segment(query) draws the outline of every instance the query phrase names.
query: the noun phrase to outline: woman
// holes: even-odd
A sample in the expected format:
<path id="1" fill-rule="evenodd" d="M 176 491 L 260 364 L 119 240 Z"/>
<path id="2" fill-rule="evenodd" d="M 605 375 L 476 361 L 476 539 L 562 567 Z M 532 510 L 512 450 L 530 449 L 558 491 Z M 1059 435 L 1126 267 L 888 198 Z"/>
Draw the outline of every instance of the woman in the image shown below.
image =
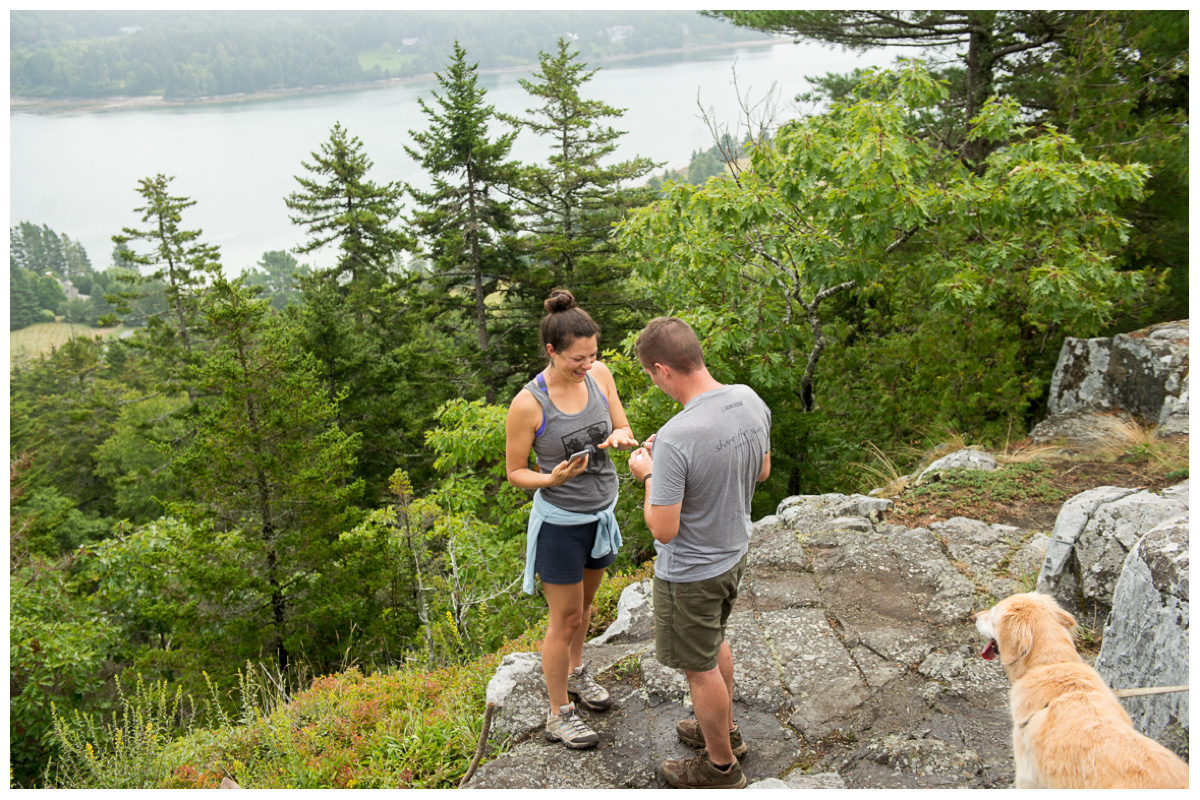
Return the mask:
<path id="1" fill-rule="evenodd" d="M 544 735 L 573 749 L 593 748 L 600 738 L 583 723 L 568 695 L 576 696 L 585 708 L 602 711 L 610 705 L 609 696 L 582 665 L 582 650 L 589 624 L 593 599 L 607 566 L 613 562 L 621 540 L 613 512 L 617 494 L 617 475 L 607 449 L 637 447 L 610 372 L 597 358 L 598 326 L 567 290 L 555 289 L 544 303 L 547 312 L 541 322 L 541 339 L 550 363 L 514 397 L 507 418 L 506 464 L 508 480 L 517 487 L 536 490 L 528 529 L 525 592 L 534 593 L 534 572 L 540 575 L 549 610 L 549 625 L 542 648 L 542 663 L 550 704 Z M 530 451 L 536 455 L 537 470 L 529 468 Z"/>

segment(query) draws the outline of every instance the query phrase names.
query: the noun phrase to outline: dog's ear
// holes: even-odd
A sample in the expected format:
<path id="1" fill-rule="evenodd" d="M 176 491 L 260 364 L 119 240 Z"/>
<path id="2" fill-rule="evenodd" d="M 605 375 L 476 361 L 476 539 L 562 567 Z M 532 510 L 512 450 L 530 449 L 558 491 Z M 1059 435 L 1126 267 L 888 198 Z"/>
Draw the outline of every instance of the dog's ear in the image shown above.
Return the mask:
<path id="1" fill-rule="evenodd" d="M 1009 609 L 997 620 L 995 628 L 996 636 L 999 646 L 1002 664 L 1008 666 L 1027 656 L 1033 646 L 1033 632 L 1029 622 L 1027 610 L 1018 606 Z"/>

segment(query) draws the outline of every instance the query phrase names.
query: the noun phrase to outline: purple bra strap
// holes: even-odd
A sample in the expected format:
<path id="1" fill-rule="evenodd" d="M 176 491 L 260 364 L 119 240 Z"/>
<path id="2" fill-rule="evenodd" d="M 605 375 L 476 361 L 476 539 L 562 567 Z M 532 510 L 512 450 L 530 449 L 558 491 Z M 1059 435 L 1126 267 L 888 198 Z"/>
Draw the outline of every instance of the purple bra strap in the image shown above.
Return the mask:
<path id="1" fill-rule="evenodd" d="M 536 377 L 536 382 L 539 388 L 548 395 L 548 388 L 545 382 L 543 373 L 539 372 Z M 546 426 L 546 418 L 545 409 L 543 405 L 542 410 L 542 422 L 540 427 L 535 433 L 535 438 L 543 434 Z"/>

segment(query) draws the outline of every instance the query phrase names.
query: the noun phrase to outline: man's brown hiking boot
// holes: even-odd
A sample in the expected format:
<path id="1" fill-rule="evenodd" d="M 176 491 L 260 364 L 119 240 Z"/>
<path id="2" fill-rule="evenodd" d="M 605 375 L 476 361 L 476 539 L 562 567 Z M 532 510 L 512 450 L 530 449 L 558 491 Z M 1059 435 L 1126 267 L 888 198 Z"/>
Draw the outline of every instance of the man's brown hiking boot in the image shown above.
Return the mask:
<path id="1" fill-rule="evenodd" d="M 678 788 L 699 789 L 740 789 L 746 786 L 747 781 L 736 758 L 726 771 L 719 770 L 708 757 L 707 752 L 701 751 L 698 755 L 690 759 L 675 759 L 664 761 L 659 768 L 659 776 L 668 783 Z"/>
<path id="2" fill-rule="evenodd" d="M 685 719 L 677 723 L 676 728 L 679 739 L 689 745 L 697 747 L 705 747 L 706 743 L 699 722 L 695 719 Z M 730 745 L 735 758 L 742 759 L 749 750 L 744 742 L 739 726 L 735 727 L 729 734 L 730 738 Z"/>

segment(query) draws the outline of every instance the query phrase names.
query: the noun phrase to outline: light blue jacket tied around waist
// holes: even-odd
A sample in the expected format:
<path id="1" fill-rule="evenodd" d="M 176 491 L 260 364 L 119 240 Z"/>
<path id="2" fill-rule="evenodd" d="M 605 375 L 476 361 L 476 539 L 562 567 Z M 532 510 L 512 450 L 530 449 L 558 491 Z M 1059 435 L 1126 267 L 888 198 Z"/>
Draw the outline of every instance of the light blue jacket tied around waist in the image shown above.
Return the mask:
<path id="1" fill-rule="evenodd" d="M 566 526 L 581 525 L 599 521 L 591 554 L 591 558 L 599 558 L 618 551 L 622 542 L 618 524 L 614 513 L 616 496 L 608 507 L 595 513 L 577 513 L 563 510 L 544 500 L 539 489 L 534 495 L 527 531 L 527 541 L 523 591 L 528 594 L 535 594 L 535 562 L 537 538 L 543 522 Z"/>

